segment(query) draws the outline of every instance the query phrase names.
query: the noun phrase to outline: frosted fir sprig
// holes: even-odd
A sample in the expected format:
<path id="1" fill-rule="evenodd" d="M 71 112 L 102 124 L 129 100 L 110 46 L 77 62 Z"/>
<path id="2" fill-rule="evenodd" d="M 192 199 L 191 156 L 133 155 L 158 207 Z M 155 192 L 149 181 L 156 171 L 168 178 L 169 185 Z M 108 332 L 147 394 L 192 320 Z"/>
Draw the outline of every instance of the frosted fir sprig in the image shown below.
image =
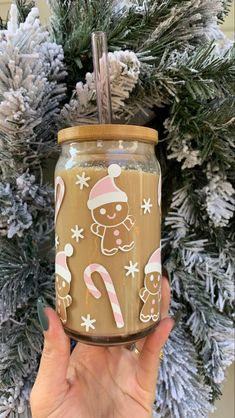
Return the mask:
<path id="1" fill-rule="evenodd" d="M 110 77 L 112 100 L 112 105 L 114 113 L 118 116 L 119 113 L 122 113 L 122 110 L 125 105 L 125 101 L 129 98 L 130 94 L 133 90 L 138 81 L 140 72 L 140 62 L 135 53 L 131 51 L 117 51 L 108 54 L 110 70 Z"/>
<path id="2" fill-rule="evenodd" d="M 173 193 L 169 211 L 165 219 L 165 226 L 170 227 L 170 231 L 168 231 L 168 236 L 172 237 L 172 246 L 177 248 L 179 240 L 194 232 L 194 228 L 198 226 L 197 212 L 193 201 L 191 197 L 190 188 L 188 184 Z"/>
<path id="3" fill-rule="evenodd" d="M 64 59 L 64 54 L 63 49 L 61 45 L 57 45 L 56 43 L 47 41 L 43 43 L 34 49 L 39 52 L 38 53 L 42 63 L 44 70 L 45 74 L 50 81 L 64 81 L 67 74 L 65 70 Z"/>
<path id="4" fill-rule="evenodd" d="M 24 230 L 29 229 L 32 224 L 32 216 L 28 210 L 27 203 L 22 200 L 19 196 L 14 196 L 14 192 L 13 192 L 9 183 L 5 185 L 0 184 L 0 198 L 1 202 L 0 219 L 0 236 L 6 236 L 11 239 L 15 235 L 22 236 Z"/>
<path id="5" fill-rule="evenodd" d="M 28 403 L 30 392 L 30 388 L 29 386 L 27 391 L 25 387 L 24 389 L 24 385 L 23 381 L 18 381 L 20 382 L 16 382 L 15 386 L 13 387 L 8 388 L 7 393 L 8 396 L 0 396 L 0 403 L 1 407 L 0 412 L 0 417 L 2 418 L 15 416 L 15 414 L 21 414 L 25 413 L 26 414 L 28 410 Z"/>
<path id="6" fill-rule="evenodd" d="M 18 13 L 16 5 L 12 4 L 10 11 L 10 19 L 7 26 L 7 30 L 0 31 L 0 50 L 3 55 L 1 58 L 9 59 L 9 64 L 15 61 L 15 66 L 22 71 L 22 65 L 31 69 L 31 75 L 35 70 L 34 66 L 39 63 L 42 67 L 42 76 L 46 77 L 50 76 L 50 81 L 57 81 L 65 78 L 66 73 L 64 65 L 64 54 L 62 46 L 50 41 L 50 37 L 49 32 L 43 30 L 39 20 L 39 11 L 37 7 L 32 8 L 25 21 L 25 22 L 18 24 Z M 13 87 L 11 83 L 8 87 Z M 4 79 L 5 83 L 8 80 Z M 9 78 L 9 84 L 11 81 Z M 6 54 L 6 58 L 4 56 Z"/>
<path id="7" fill-rule="evenodd" d="M 60 103 L 65 97 L 66 88 L 62 81 L 66 74 L 63 61 L 63 52 L 61 47 L 51 43 L 49 33 L 43 30 L 38 19 L 39 13 L 38 8 L 33 8 L 24 22 L 18 25 L 17 20 L 17 7 L 13 4 L 10 11 L 10 19 L 8 23 L 8 28 L 0 33 L 0 53 L 1 57 L 0 72 L 0 133 L 2 139 L 0 143 L 1 167 L 4 177 L 9 169 L 14 170 L 13 165 L 16 169 L 18 163 L 23 164 L 25 170 L 33 164 L 38 167 L 43 156 L 51 151 L 49 144 L 54 142 L 55 122 L 59 109 Z"/>
<path id="8" fill-rule="evenodd" d="M 135 5 L 136 3 L 136 1 L 134 0 L 121 0 L 123 1 L 118 0 L 114 0 L 113 4 L 113 8 L 114 12 L 119 12 L 127 10 L 129 10 L 130 7 Z"/>
<path id="9" fill-rule="evenodd" d="M 178 244 L 178 254 L 180 254 L 179 261 L 179 266 L 183 267 L 184 273 L 196 276 L 196 278 L 192 278 L 192 281 L 202 280 L 204 290 L 209 296 L 211 304 L 217 308 L 221 313 L 226 305 L 232 306 L 233 302 L 233 295 L 234 291 L 233 286 L 233 277 L 235 273 L 235 266 L 231 258 L 235 252 L 230 243 L 226 243 L 224 248 L 219 251 L 215 251 L 209 254 L 207 250 L 209 243 L 208 239 L 197 240 L 192 236 L 182 240 Z M 182 296 L 182 289 L 180 289 L 180 278 L 181 274 L 180 271 L 177 279 L 177 273 L 175 274 L 173 280 L 176 285 L 175 290 L 179 298 Z M 171 266 L 169 259 L 167 262 L 170 271 L 174 271 L 177 266 L 173 263 Z M 179 277 L 179 282 L 177 282 Z"/>
<path id="10" fill-rule="evenodd" d="M 44 213 L 45 219 L 49 220 L 53 216 L 53 211 L 51 205 L 53 198 L 52 189 L 46 185 L 41 188 L 35 183 L 35 176 L 24 173 L 15 180 L 11 178 L 11 182 L 5 183 L 0 183 L 0 236 L 6 236 L 10 239 L 15 236 L 22 237 L 24 232 L 30 228 L 40 214 Z M 35 225 L 35 235 L 37 229 Z"/>
<path id="11" fill-rule="evenodd" d="M 21 318 L 16 321 L 10 319 L 2 325 L 2 332 L 8 332 L 8 341 L 4 341 L 0 344 L 1 358 L 5 358 L 4 364 L 0 363 L 0 373 L 1 381 L 8 381 L 8 386 L 0 388 L 0 416 L 5 418 L 25 417 L 31 417 L 29 406 L 29 398 L 32 386 L 36 376 L 36 372 L 38 357 L 42 342 L 40 331 L 30 324 L 29 316 L 21 314 Z M 25 309 L 24 305 L 25 310 L 32 315 L 32 308 Z M 20 372 L 22 374 L 20 379 Z M 30 357 L 30 363 L 28 360 Z"/>
<path id="12" fill-rule="evenodd" d="M 207 250 L 209 243 L 205 241 L 201 242 L 194 241 L 192 237 L 188 237 L 188 242 L 186 238 L 178 242 L 178 247 L 174 250 L 170 259 L 165 263 L 168 273 L 170 274 L 172 290 L 176 300 L 180 301 L 184 305 L 189 304 L 190 308 L 187 312 L 188 317 L 186 322 L 194 339 L 196 345 L 200 347 L 199 354 L 203 360 L 203 365 L 205 374 L 209 379 L 211 385 L 216 392 L 224 377 L 225 369 L 230 365 L 233 360 L 234 354 L 234 344 L 233 323 L 230 317 L 223 315 L 224 307 L 229 308 L 233 300 L 233 284 L 234 266 L 231 262 L 231 248 L 226 248 L 220 251 L 216 250 L 211 254 Z M 227 338 L 222 338 L 224 334 Z"/>
<path id="13" fill-rule="evenodd" d="M 156 394 L 156 400 L 154 406 L 154 412 L 153 417 L 169 417 L 180 418 L 185 417 L 196 418 L 201 417 L 206 418 L 214 409 L 210 402 L 211 398 L 211 388 L 206 384 L 202 375 L 198 373 L 199 361 L 198 363 L 197 351 L 188 334 L 180 323 L 171 334 L 164 348 L 164 355 L 159 372 L 157 389 Z M 197 393 L 197 397 L 195 400 L 194 389 Z M 181 408 L 182 402 L 184 402 L 184 409 Z M 183 401 L 187 398 L 187 402 Z M 182 340 L 185 343 L 182 345 Z M 194 378 L 197 374 L 197 379 Z"/>
<path id="14" fill-rule="evenodd" d="M 21 53 L 30 54 L 31 50 L 34 49 L 35 45 L 47 41 L 49 33 L 43 30 L 40 23 L 39 18 L 39 11 L 37 7 L 32 8 L 25 21 L 25 22 L 18 24 L 18 12 L 16 4 L 12 4 L 10 10 L 10 16 L 9 20 L 7 24 L 7 29 L 0 32 L 0 40 L 4 40 L 7 42 L 11 42 L 16 47 L 20 48 Z M 26 35 L 23 39 L 22 34 Z"/>
<path id="15" fill-rule="evenodd" d="M 67 126 L 79 125 L 84 124 L 93 124 L 98 122 L 97 114 L 96 97 L 94 75 L 88 72 L 85 77 L 86 82 L 77 82 L 76 87 L 68 104 L 67 102 L 62 109 L 58 118 L 58 123 L 60 127 Z"/>
<path id="16" fill-rule="evenodd" d="M 197 165 L 201 165 L 202 161 L 200 154 L 200 150 L 196 150 L 190 149 L 190 146 L 186 141 L 185 139 L 180 142 L 176 142 L 172 145 L 171 150 L 172 152 L 168 155 L 168 159 L 175 159 L 179 162 L 183 161 L 183 163 L 181 167 L 182 170 L 195 167 Z M 191 137 L 190 140 L 192 139 Z"/>
<path id="17" fill-rule="evenodd" d="M 131 51 L 116 51 L 113 53 L 108 53 L 112 102 L 113 116 L 117 119 L 121 117 L 126 113 L 125 102 L 129 97 L 137 83 L 139 78 L 140 68 L 140 62 L 135 53 Z M 65 105 L 61 112 L 62 123 L 66 124 L 70 126 L 75 125 L 97 123 L 97 117 L 96 94 L 94 77 L 94 73 L 86 73 L 86 83 L 79 82 L 76 84 L 76 88 L 69 103 Z"/>
<path id="18" fill-rule="evenodd" d="M 235 209 L 235 191 L 231 183 L 227 181 L 226 175 L 221 173 L 218 167 L 216 167 L 212 170 L 209 164 L 206 173 L 207 175 L 208 183 L 202 190 L 205 196 L 205 204 L 206 210 L 213 226 L 216 227 L 224 227 L 228 226 L 230 219 L 233 217 Z"/>

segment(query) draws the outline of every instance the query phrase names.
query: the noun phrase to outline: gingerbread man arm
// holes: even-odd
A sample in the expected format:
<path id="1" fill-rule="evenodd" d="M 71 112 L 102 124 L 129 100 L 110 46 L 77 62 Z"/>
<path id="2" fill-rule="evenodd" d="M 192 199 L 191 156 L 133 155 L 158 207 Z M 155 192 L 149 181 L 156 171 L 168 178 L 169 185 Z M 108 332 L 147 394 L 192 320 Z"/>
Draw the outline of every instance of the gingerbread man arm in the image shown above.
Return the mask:
<path id="1" fill-rule="evenodd" d="M 141 288 L 139 293 L 140 297 L 143 301 L 145 303 L 147 301 L 149 294 L 148 290 L 145 288 Z"/>
<path id="2" fill-rule="evenodd" d="M 93 223 L 91 226 L 91 231 L 96 235 L 100 237 L 103 237 L 105 231 L 105 227 L 102 226 L 96 223 Z"/>
<path id="3" fill-rule="evenodd" d="M 65 306 L 67 307 L 71 305 L 72 301 L 72 297 L 68 294 L 65 298 Z"/>
<path id="4" fill-rule="evenodd" d="M 127 230 L 129 231 L 133 226 L 135 222 L 134 217 L 132 215 L 128 215 L 124 222 L 124 224 Z"/>

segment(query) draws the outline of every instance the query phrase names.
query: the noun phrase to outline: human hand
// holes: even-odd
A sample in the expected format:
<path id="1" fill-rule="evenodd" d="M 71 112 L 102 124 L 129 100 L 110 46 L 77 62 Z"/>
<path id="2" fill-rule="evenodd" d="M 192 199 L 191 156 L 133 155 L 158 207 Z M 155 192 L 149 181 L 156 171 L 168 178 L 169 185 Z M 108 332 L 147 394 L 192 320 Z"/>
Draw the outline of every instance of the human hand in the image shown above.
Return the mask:
<path id="1" fill-rule="evenodd" d="M 170 287 L 167 279 L 162 277 L 162 292 L 161 321 L 153 333 L 136 343 L 139 355 L 123 346 L 113 347 L 107 347 L 91 346 L 78 343 L 70 355 L 70 342 L 55 311 L 48 307 L 44 307 L 44 324 L 49 327 L 44 333 L 44 347 L 37 377 L 31 393 L 30 401 L 33 418 L 126 418 L 130 416 L 138 418 L 148 418 L 152 416 L 152 407 L 155 395 L 157 376 L 160 361 L 159 357 L 161 350 L 165 343 L 174 324 L 174 320 L 168 317 L 168 312 L 170 300 Z"/>

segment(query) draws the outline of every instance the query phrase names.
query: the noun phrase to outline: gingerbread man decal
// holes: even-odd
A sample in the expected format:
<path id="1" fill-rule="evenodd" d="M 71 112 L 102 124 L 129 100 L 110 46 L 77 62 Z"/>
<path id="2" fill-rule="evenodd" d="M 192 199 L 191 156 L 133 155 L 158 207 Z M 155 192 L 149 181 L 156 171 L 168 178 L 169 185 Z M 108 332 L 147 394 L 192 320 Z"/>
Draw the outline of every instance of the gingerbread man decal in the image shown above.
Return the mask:
<path id="1" fill-rule="evenodd" d="M 113 179 L 120 176 L 121 172 L 121 167 L 116 164 L 111 164 L 108 168 L 108 175 L 99 180 L 93 187 L 90 192 L 89 199 L 87 203 L 88 207 L 91 211 L 91 214 L 94 222 L 91 226 L 91 231 L 93 233 L 101 238 L 101 250 L 102 254 L 109 256 L 116 254 L 118 250 L 126 252 L 131 250 L 134 246 L 134 242 L 130 237 L 129 232 L 133 226 L 135 221 L 133 216 L 129 215 L 129 211 L 128 198 L 125 192 L 118 188 Z"/>
<path id="2" fill-rule="evenodd" d="M 143 322 L 148 322 L 151 320 L 155 322 L 159 319 L 160 315 L 161 285 L 160 287 L 161 275 L 161 253 L 159 247 L 151 256 L 148 262 L 145 267 L 145 272 L 144 287 L 140 289 L 139 295 L 144 303 L 140 313 L 140 320 Z"/>
<path id="3" fill-rule="evenodd" d="M 56 277 L 56 309 L 59 316 L 64 325 L 67 321 L 67 308 L 71 305 L 72 301 L 72 297 L 69 295 L 71 279 L 71 273 L 68 267 L 67 262 L 67 257 L 72 256 L 73 252 L 73 248 L 71 244 L 66 244 L 63 251 L 58 252 L 56 255 L 55 269 Z"/>

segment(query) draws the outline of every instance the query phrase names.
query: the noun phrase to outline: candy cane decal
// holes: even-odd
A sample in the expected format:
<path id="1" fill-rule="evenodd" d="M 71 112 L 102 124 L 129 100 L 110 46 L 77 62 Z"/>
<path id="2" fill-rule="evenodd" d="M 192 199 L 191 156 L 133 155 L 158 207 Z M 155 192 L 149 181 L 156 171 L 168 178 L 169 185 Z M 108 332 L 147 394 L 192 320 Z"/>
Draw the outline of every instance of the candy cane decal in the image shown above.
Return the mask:
<path id="1" fill-rule="evenodd" d="M 60 210 L 62 202 L 64 197 L 65 191 L 65 187 L 63 179 L 59 176 L 57 176 L 55 180 L 55 222 L 56 222 L 58 214 Z"/>
<path id="2" fill-rule="evenodd" d="M 112 309 L 117 328 L 121 328 L 124 326 L 124 322 L 121 310 L 113 283 L 111 276 L 108 272 L 102 265 L 94 263 L 87 266 L 84 272 L 84 280 L 87 287 L 91 294 L 97 299 L 101 298 L 101 293 L 94 284 L 94 283 L 91 277 L 92 273 L 96 272 L 100 274 L 105 285 L 106 289 Z"/>

